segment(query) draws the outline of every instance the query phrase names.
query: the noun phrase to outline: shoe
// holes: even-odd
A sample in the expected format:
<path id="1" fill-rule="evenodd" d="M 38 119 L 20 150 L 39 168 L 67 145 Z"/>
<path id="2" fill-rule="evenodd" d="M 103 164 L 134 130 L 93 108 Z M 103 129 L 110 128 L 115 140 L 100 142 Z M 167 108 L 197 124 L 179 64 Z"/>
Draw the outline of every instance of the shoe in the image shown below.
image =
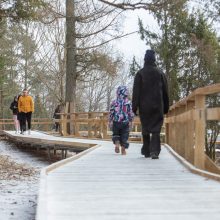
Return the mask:
<path id="1" fill-rule="evenodd" d="M 159 157 L 156 153 L 152 153 L 151 155 L 151 159 L 159 159 Z"/>
<path id="2" fill-rule="evenodd" d="M 120 153 L 120 151 L 119 146 L 115 146 L 115 153 Z"/>
<path id="3" fill-rule="evenodd" d="M 21 131 L 20 134 L 24 135 L 24 131 Z"/>
<path id="4" fill-rule="evenodd" d="M 28 133 L 29 136 L 31 134 L 31 130 L 29 128 Z"/>
<path id="5" fill-rule="evenodd" d="M 150 157 L 150 153 L 146 153 L 143 148 L 142 146 L 141 150 L 141 154 L 145 156 L 145 158 L 149 158 Z"/>
<path id="6" fill-rule="evenodd" d="M 145 155 L 145 153 L 143 147 L 141 149 L 141 154 L 144 155 Z"/>
<path id="7" fill-rule="evenodd" d="M 122 155 L 126 155 L 126 151 L 124 147 L 121 147 L 121 153 Z"/>
<path id="8" fill-rule="evenodd" d="M 141 154 L 145 156 L 146 154 L 148 158 L 149 157 L 150 157 L 150 154 L 150 153 L 145 151 L 143 147 L 141 149 Z M 148 155 L 149 155 L 149 156 L 148 156 Z"/>

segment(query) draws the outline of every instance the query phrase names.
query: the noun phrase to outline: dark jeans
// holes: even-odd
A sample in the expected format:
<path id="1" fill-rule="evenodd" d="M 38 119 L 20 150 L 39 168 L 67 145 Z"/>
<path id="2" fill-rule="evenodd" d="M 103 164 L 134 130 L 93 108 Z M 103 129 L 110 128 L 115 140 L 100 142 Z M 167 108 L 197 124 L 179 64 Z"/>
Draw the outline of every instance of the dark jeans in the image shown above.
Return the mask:
<path id="1" fill-rule="evenodd" d="M 147 156 L 151 156 L 149 155 L 156 153 L 158 155 L 159 155 L 161 150 L 160 139 L 160 133 L 152 133 L 150 137 L 150 133 L 146 133 L 148 134 L 142 134 L 143 138 L 143 146 L 141 150 L 142 154 Z"/>
<path id="2" fill-rule="evenodd" d="M 21 112 L 20 114 L 21 124 L 20 126 L 21 132 L 26 131 L 26 120 L 28 124 L 28 129 L 31 129 L 31 122 L 32 112 L 26 112 L 28 113 Z"/>
<path id="3" fill-rule="evenodd" d="M 130 147 L 129 146 L 128 140 L 129 136 L 129 124 L 127 121 L 126 123 L 120 122 L 113 122 L 113 126 L 112 131 L 113 131 L 112 138 L 114 145 L 117 142 L 119 142 L 121 146 L 125 147 L 126 148 Z"/>

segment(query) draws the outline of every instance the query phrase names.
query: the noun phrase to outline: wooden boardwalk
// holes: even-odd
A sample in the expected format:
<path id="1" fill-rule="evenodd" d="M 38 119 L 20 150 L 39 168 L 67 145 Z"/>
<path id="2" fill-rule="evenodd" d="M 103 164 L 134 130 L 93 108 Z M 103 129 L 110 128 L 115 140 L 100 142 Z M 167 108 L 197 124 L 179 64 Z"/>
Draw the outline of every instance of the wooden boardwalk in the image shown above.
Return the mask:
<path id="1" fill-rule="evenodd" d="M 164 219 L 181 220 L 189 219 L 190 220 L 215 220 L 220 219 L 220 182 L 215 181 L 192 173 L 187 169 L 171 154 L 167 148 L 162 147 L 161 155 L 159 160 L 146 159 L 140 155 L 140 149 L 141 145 L 132 143 L 128 151 L 128 155 L 122 156 L 114 153 L 113 147 L 112 143 L 105 141 L 86 140 L 69 138 L 68 141 L 87 143 L 99 144 L 100 146 L 86 154 L 74 160 L 69 158 L 54 164 L 42 171 L 37 214 L 37 220 L 70 220 L 74 219 L 81 220 L 158 220 Z M 51 137 L 42 135 L 42 139 L 55 139 L 59 137 Z"/>
<path id="2" fill-rule="evenodd" d="M 50 135 L 45 134 L 47 133 L 33 131 L 32 130 L 31 135 L 26 134 L 26 135 L 17 134 L 16 135 L 14 131 L 3 131 L 3 135 L 6 135 L 8 139 L 12 141 L 21 146 L 25 146 L 39 150 L 40 149 L 46 149 L 48 154 L 48 158 L 51 159 L 51 154 L 53 153 L 54 154 L 58 150 L 62 151 L 62 159 L 66 158 L 67 154 L 67 151 L 71 151 L 77 153 L 86 150 L 95 145 L 96 144 L 77 142 L 78 141 L 73 141 L 67 138 L 62 138 Z"/>

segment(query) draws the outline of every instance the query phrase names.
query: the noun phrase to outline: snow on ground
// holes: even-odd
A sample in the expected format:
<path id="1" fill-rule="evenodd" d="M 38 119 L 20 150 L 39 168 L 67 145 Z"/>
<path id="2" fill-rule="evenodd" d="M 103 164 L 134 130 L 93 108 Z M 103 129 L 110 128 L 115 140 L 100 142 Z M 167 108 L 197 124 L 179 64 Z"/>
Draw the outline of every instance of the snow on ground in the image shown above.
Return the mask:
<path id="1" fill-rule="evenodd" d="M 22 146 L 17 147 L 13 144 L 2 140 L 0 140 L 0 219 L 5 220 L 31 220 L 35 219 L 35 215 L 37 202 L 37 197 L 39 184 L 40 170 L 51 163 L 47 161 L 46 153 L 36 154 L 36 151 L 30 151 L 22 149 Z"/>

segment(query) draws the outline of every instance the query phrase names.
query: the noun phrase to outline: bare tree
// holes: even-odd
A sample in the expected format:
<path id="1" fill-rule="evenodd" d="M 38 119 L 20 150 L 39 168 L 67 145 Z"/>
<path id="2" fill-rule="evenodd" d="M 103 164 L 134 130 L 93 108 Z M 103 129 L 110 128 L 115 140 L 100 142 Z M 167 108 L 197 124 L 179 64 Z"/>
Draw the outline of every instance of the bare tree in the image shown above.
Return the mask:
<path id="1" fill-rule="evenodd" d="M 112 29 L 116 23 L 116 17 L 120 14 L 118 13 L 112 17 L 114 10 L 109 10 L 109 8 L 105 6 L 99 4 L 98 2 L 91 4 L 91 1 L 78 1 L 66 0 L 66 64 L 66 95 L 65 100 L 66 102 L 67 112 L 75 112 L 76 92 L 77 78 L 82 77 L 82 75 L 86 73 L 90 67 L 94 67 L 93 63 L 98 61 L 93 59 L 94 58 L 93 54 L 98 48 L 111 40 L 113 33 L 110 29 Z M 104 41 L 104 36 L 109 31 L 110 38 Z"/>
<path id="2" fill-rule="evenodd" d="M 115 85 L 117 84 L 118 78 L 119 68 L 121 65 L 121 59 L 118 55 L 118 57 L 111 57 L 109 51 L 108 55 L 102 55 L 102 60 L 100 57 L 100 64 L 98 69 L 97 67 L 92 70 L 92 74 L 89 74 L 80 80 L 78 84 L 78 93 L 83 94 L 81 102 L 84 107 L 84 111 L 104 111 L 109 109 L 110 103 L 112 99 L 112 93 L 115 93 Z M 111 49 L 106 49 L 105 53 L 110 50 Z"/>
<path id="3" fill-rule="evenodd" d="M 119 1 L 115 0 L 111 1 L 105 0 L 99 0 L 99 1 L 108 5 L 111 6 L 115 7 L 122 10 L 130 10 L 143 9 L 151 11 L 154 11 L 158 9 L 163 7 L 171 1 L 171 0 L 136 0 L 138 1 L 130 0 L 123 0 Z M 179 0 L 175 0 L 177 1 Z"/>
<path id="4" fill-rule="evenodd" d="M 65 111 L 69 113 L 73 112 L 75 111 L 76 93 L 76 86 L 77 74 L 76 47 L 76 26 L 75 5 L 75 1 L 73 0 L 66 0 L 66 52 L 66 94 L 65 98 L 66 106 L 67 109 Z M 69 128 L 69 132 L 73 134 L 72 128 Z"/>

